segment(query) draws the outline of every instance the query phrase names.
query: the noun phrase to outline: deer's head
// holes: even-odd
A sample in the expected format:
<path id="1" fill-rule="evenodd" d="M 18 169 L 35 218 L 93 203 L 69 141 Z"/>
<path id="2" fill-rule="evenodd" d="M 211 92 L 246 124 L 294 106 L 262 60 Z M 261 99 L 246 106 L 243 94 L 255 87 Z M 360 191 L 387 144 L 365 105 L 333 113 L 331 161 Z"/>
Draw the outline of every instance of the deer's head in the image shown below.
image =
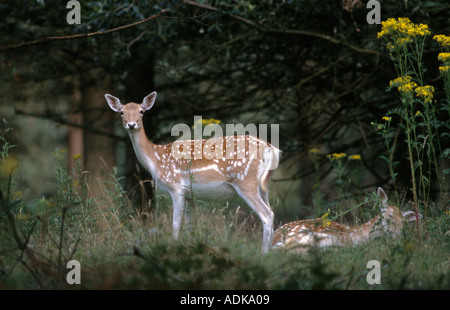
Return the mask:
<path id="1" fill-rule="evenodd" d="M 105 97 L 109 105 L 112 110 L 119 113 L 122 118 L 123 126 L 127 131 L 132 132 L 139 130 L 142 126 L 142 118 L 145 112 L 150 109 L 154 104 L 157 94 L 156 92 L 153 92 L 147 96 L 143 99 L 143 103 L 139 104 L 132 102 L 122 105 L 119 99 L 109 94 L 105 94 Z"/>

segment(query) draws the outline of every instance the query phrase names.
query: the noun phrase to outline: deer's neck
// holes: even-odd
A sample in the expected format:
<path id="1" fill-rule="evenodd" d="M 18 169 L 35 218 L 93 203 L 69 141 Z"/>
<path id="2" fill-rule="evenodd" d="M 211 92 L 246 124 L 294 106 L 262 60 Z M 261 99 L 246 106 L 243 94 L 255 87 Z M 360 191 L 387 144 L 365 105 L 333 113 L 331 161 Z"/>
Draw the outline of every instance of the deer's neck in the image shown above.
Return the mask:
<path id="1" fill-rule="evenodd" d="M 137 158 L 144 168 L 151 173 L 153 178 L 155 177 L 155 168 L 157 164 L 158 160 L 157 155 L 157 150 L 159 146 L 154 144 L 148 139 L 146 135 L 143 127 L 141 127 L 136 131 L 128 131 L 128 133 L 132 142 L 133 148 L 135 152 Z"/>
<path id="2" fill-rule="evenodd" d="M 350 227 L 349 232 L 350 230 L 349 236 L 351 243 L 356 244 L 360 244 L 371 240 L 372 238 L 372 234 L 371 234 L 374 230 L 374 226 L 377 222 L 380 216 L 378 215 L 366 223 L 360 226 Z"/>

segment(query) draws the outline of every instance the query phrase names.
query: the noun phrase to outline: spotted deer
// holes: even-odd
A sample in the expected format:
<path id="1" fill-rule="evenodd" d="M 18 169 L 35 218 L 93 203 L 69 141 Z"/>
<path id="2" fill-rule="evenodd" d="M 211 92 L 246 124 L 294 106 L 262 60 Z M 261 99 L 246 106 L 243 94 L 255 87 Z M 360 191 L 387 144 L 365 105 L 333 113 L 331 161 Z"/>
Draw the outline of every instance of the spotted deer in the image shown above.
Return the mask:
<path id="1" fill-rule="evenodd" d="M 215 200 L 220 199 L 228 200 L 238 195 L 244 199 L 250 207 L 259 217 L 263 226 L 263 233 L 262 252 L 268 252 L 272 240 L 274 215 L 268 202 L 268 185 L 272 172 L 278 165 L 281 153 L 279 149 L 264 140 L 249 135 L 215 137 L 210 139 L 177 141 L 166 145 L 158 145 L 151 142 L 145 134 L 142 119 L 145 112 L 151 109 L 155 102 L 157 93 L 153 92 L 144 98 L 141 104 L 132 102 L 122 105 L 119 99 L 109 94 L 105 95 L 107 102 L 112 110 L 119 113 L 122 118 L 123 126 L 127 130 L 137 157 L 142 166 L 150 172 L 159 190 L 169 193 L 173 203 L 173 238 L 178 238 L 182 220 L 186 199 L 191 190 L 196 198 L 202 198 Z M 190 221 L 188 214 L 184 214 L 185 225 Z"/>
<path id="2" fill-rule="evenodd" d="M 403 226 L 403 221 L 413 221 L 416 219 L 415 212 L 411 211 L 405 211 L 401 212 L 398 208 L 387 204 L 388 197 L 380 186 L 377 191 L 377 196 L 380 202 L 380 209 L 381 213 L 364 224 L 360 226 L 348 226 L 332 221 L 324 221 L 321 219 L 309 219 L 296 221 L 285 224 L 278 228 L 274 233 L 272 249 L 282 249 L 297 252 L 306 252 L 309 248 L 313 247 L 323 248 L 333 246 L 347 246 L 361 244 L 385 235 L 389 235 L 395 239 L 400 237 Z"/>

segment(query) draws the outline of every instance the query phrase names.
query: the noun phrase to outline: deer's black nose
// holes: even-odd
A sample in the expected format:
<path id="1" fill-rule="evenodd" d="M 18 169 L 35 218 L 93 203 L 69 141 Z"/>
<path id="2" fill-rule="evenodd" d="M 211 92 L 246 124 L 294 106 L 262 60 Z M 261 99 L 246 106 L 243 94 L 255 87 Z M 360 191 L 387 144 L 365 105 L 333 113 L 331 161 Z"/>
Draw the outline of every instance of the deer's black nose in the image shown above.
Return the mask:
<path id="1" fill-rule="evenodd" d="M 135 129 L 136 125 L 136 123 L 128 123 L 128 128 L 131 130 Z"/>

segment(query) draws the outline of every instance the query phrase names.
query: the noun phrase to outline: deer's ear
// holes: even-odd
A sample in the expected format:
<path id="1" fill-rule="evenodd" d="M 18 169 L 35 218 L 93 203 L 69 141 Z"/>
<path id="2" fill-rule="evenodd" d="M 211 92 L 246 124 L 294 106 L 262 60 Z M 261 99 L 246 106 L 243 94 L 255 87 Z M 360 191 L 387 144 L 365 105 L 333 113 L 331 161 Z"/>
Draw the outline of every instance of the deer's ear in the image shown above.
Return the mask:
<path id="1" fill-rule="evenodd" d="M 414 211 L 402 211 L 403 220 L 406 222 L 412 222 L 416 220 L 416 215 Z M 422 215 L 420 214 L 418 214 L 418 218 L 421 219 L 422 217 Z"/>
<path id="2" fill-rule="evenodd" d="M 119 112 L 122 108 L 123 107 L 119 99 L 109 94 L 105 94 L 106 101 L 107 101 L 111 109 L 116 112 Z"/>
<path id="3" fill-rule="evenodd" d="M 380 186 L 377 190 L 377 196 L 380 200 L 382 209 L 387 207 L 387 202 L 388 198 L 386 194 L 382 188 Z"/>
<path id="4" fill-rule="evenodd" d="M 154 91 L 143 99 L 143 101 L 141 105 L 144 110 L 148 110 L 151 109 L 154 104 L 156 99 L 157 93 Z"/>

